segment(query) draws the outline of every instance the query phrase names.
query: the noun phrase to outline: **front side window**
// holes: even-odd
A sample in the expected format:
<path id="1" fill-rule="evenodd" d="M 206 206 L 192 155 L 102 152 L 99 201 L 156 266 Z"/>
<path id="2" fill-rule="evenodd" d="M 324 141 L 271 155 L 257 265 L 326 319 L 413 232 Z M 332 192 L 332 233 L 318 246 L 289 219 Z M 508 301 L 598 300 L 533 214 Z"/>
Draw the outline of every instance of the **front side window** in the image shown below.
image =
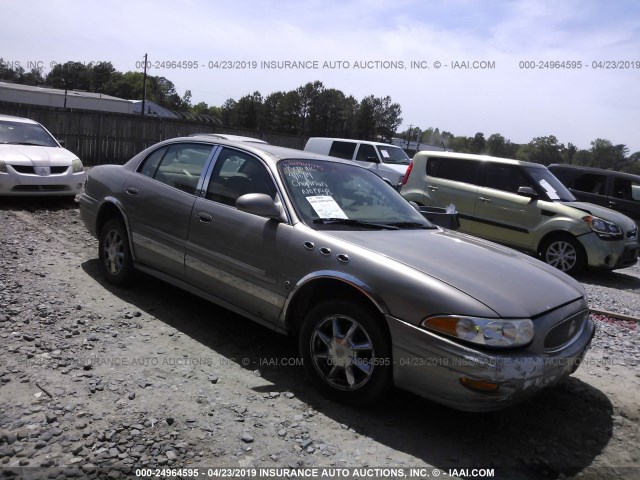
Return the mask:
<path id="1" fill-rule="evenodd" d="M 196 194 L 198 184 L 204 167 L 213 149 L 212 145 L 185 143 L 187 144 L 175 144 L 161 148 L 151 153 L 139 167 L 138 172 L 162 183 L 190 194 Z"/>
<path id="2" fill-rule="evenodd" d="M 401 228 L 432 228 L 431 224 L 390 186 L 378 176 L 369 170 L 357 166 L 319 160 L 302 159 L 280 161 L 278 167 L 292 202 L 298 215 L 305 224 L 317 229 L 384 229 L 395 230 Z"/>
<path id="3" fill-rule="evenodd" d="M 487 163 L 484 168 L 484 177 L 483 186 L 512 193 L 517 194 L 520 187 L 528 187 L 535 188 L 531 181 L 525 175 L 519 166 L 512 165 L 491 163 Z"/>
<path id="4" fill-rule="evenodd" d="M 207 199 L 235 207 L 236 200 L 242 195 L 250 193 L 261 193 L 266 194 L 275 200 L 277 191 L 274 183 L 266 167 L 255 157 L 241 151 L 225 148 L 221 152 L 216 161 L 208 187 L 205 195 Z"/>
<path id="5" fill-rule="evenodd" d="M 614 196 L 620 199 L 636 201 L 640 201 L 640 182 L 634 182 L 630 180 L 622 178 L 614 178 Z"/>
<path id="6" fill-rule="evenodd" d="M 361 144 L 358 150 L 356 160 L 360 161 L 373 162 L 377 162 L 378 158 L 374 146 L 367 144 Z"/>

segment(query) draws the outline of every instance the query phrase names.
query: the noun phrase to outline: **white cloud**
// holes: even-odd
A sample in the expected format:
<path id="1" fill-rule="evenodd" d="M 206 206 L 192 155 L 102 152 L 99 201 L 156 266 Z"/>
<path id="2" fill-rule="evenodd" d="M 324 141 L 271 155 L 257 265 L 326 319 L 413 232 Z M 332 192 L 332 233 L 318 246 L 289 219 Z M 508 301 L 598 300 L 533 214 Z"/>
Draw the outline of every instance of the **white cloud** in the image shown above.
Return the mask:
<path id="1" fill-rule="evenodd" d="M 194 101 L 220 105 L 229 97 L 237 98 L 257 90 L 266 95 L 274 91 L 292 89 L 314 79 L 361 99 L 364 95 L 390 96 L 402 106 L 405 125 L 433 126 L 461 135 L 500 133 L 519 144 L 541 135 L 556 135 L 562 143 L 572 142 L 585 149 L 597 136 L 628 145 L 632 151 L 640 150 L 637 134 L 640 94 L 639 70 L 593 70 L 590 62 L 625 60 L 640 62 L 640 3 L 622 0 L 604 3 L 593 0 L 541 1 L 412 1 L 290 1 L 273 2 L 242 0 L 234 2 L 194 0 L 179 3 L 164 1 L 48 2 L 37 0 L 4 3 L 0 58 L 26 61 L 109 60 L 121 71 L 133 70 L 146 52 L 151 60 L 196 60 L 202 63 L 219 60 L 340 60 L 344 61 L 395 60 L 408 64 L 413 60 L 426 60 L 432 68 L 425 70 L 284 70 L 246 69 L 150 70 L 151 74 L 164 76 L 174 82 L 180 94 L 190 88 Z M 529 70 L 520 68 L 519 61 L 578 60 L 587 65 L 580 70 Z M 454 61 L 495 60 L 495 71 L 433 69 L 436 59 L 449 66 Z"/>

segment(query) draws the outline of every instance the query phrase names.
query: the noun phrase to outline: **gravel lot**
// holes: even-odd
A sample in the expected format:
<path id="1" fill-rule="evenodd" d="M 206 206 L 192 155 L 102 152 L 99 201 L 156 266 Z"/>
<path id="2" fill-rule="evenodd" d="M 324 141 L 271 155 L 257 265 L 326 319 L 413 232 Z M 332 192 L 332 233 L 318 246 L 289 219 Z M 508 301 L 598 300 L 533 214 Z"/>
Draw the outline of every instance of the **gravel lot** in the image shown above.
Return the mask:
<path id="1" fill-rule="evenodd" d="M 0 338 L 0 476 L 8 478 L 118 478 L 122 474 L 135 479 L 135 468 L 228 467 L 232 468 L 383 467 L 441 468 L 441 478 L 456 476 L 472 478 L 472 469 L 494 469 L 495 478 L 640 478 L 640 324 L 595 316 L 598 328 L 593 346 L 580 369 L 570 379 L 522 404 L 495 413 L 479 414 L 458 412 L 403 392 L 395 392 L 384 405 L 366 409 L 346 408 L 325 399 L 310 386 L 296 357 L 295 343 L 230 312 L 147 276 L 137 286 L 127 290 L 104 284 L 97 266 L 97 242 L 85 231 L 76 205 L 56 200 L 4 199 L 0 199 Z M 580 278 L 589 292 L 591 307 L 640 316 L 640 267 L 613 272 L 591 272 Z"/>

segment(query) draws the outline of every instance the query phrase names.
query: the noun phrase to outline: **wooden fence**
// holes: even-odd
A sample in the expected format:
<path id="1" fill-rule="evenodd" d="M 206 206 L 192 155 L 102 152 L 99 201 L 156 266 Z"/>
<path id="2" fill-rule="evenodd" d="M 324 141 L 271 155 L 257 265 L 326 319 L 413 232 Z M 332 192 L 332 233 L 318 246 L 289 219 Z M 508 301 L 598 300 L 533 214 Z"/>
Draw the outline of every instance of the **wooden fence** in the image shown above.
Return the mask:
<path id="1" fill-rule="evenodd" d="M 73 152 L 88 166 L 109 163 L 121 164 L 149 146 L 162 140 L 188 135 L 194 133 L 225 133 L 255 137 L 276 145 L 299 149 L 303 148 L 305 139 L 301 137 L 262 132 L 217 128 L 211 123 L 180 119 L 174 119 L 87 110 L 67 109 L 35 105 L 0 102 L 0 114 L 30 118 L 42 124 L 59 140 L 64 142 L 64 147 Z"/>

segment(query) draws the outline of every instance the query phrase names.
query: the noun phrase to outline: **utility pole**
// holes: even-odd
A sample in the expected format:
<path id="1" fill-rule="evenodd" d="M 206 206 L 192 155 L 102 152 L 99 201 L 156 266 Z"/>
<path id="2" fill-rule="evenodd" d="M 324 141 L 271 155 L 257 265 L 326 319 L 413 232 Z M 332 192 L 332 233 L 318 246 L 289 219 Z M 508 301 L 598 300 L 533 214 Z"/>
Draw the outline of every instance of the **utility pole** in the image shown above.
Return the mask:
<path id="1" fill-rule="evenodd" d="M 144 116 L 145 114 L 146 92 L 146 87 L 147 65 L 147 55 L 145 52 L 144 60 L 144 64 L 143 83 L 143 95 L 142 106 L 141 115 Z"/>
<path id="2" fill-rule="evenodd" d="M 407 136 L 407 144 L 406 149 L 409 150 L 410 139 L 412 131 L 412 124 L 410 124 Z"/>

